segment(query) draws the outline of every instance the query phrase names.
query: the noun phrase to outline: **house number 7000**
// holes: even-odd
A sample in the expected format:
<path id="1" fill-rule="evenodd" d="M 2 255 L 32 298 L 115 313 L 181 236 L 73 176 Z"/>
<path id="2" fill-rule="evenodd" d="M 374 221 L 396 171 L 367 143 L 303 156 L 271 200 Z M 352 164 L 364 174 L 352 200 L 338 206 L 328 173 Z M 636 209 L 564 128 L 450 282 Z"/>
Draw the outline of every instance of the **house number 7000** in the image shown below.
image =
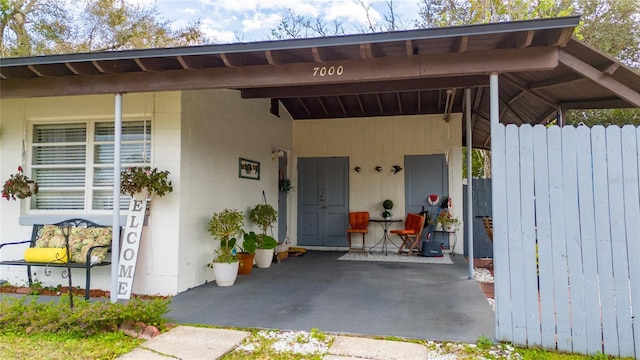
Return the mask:
<path id="1" fill-rule="evenodd" d="M 323 77 L 328 75 L 329 76 L 338 75 L 338 76 L 342 75 L 344 70 L 342 65 L 336 67 L 335 66 L 325 67 L 314 67 L 313 70 L 313 76 L 319 76 Z"/>

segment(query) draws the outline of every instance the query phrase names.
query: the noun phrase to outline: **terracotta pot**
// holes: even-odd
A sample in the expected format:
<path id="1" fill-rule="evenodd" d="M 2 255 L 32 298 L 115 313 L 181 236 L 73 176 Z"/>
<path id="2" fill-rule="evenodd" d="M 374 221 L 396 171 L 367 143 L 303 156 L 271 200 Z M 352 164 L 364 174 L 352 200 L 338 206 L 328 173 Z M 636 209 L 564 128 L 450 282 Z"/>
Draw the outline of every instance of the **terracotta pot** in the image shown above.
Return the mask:
<path id="1" fill-rule="evenodd" d="M 241 275 L 249 275 L 252 271 L 255 254 L 245 253 L 239 253 L 238 255 L 239 263 L 238 274 Z"/>

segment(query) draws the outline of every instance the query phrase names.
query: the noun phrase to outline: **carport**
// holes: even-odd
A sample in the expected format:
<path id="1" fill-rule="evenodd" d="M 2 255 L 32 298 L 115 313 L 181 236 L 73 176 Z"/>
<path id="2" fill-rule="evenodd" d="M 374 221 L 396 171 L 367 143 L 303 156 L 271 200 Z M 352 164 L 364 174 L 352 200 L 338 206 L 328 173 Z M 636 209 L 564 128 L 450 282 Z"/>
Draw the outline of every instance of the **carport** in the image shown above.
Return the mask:
<path id="1" fill-rule="evenodd" d="M 603 53 L 571 37 L 580 17 L 568 17 L 515 22 L 322 38 L 110 52 L 56 55 L 2 60 L 0 67 L 0 99 L 93 94 L 116 94 L 116 105 L 124 93 L 208 89 L 232 89 L 240 91 L 242 98 L 271 98 L 272 112 L 277 115 L 279 102 L 297 122 L 312 119 L 334 119 L 382 116 L 441 114 L 444 122 L 453 113 L 464 113 L 463 141 L 470 148 L 491 148 L 491 124 L 546 124 L 555 120 L 562 124 L 564 110 L 640 107 L 640 81 L 636 73 Z M 472 215 L 469 211 L 465 223 L 472 223 Z M 118 222 L 117 208 L 114 212 L 114 225 Z M 116 278 L 117 266 L 113 266 L 112 278 Z"/>

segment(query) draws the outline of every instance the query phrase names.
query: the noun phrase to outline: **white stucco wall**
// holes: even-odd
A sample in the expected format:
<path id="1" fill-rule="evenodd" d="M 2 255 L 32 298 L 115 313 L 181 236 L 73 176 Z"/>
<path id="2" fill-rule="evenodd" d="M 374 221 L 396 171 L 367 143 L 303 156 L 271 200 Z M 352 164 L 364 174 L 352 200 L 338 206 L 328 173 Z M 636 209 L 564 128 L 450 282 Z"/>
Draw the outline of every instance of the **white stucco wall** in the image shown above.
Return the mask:
<path id="1" fill-rule="evenodd" d="M 147 119 L 152 121 L 152 152 L 153 166 L 170 171 L 174 191 L 164 197 L 153 199 L 147 224 L 144 228 L 132 292 L 143 294 L 175 294 L 213 279 L 212 272 L 206 265 L 211 259 L 216 244 L 206 230 L 208 221 L 214 212 L 226 208 L 236 208 L 244 211 L 261 202 L 264 190 L 268 201 L 277 208 L 278 174 L 278 161 L 272 159 L 271 152 L 277 148 L 292 149 L 292 120 L 283 108 L 279 119 L 269 113 L 270 100 L 242 100 L 238 91 L 211 91 L 173 92 L 123 95 L 123 119 Z M 29 172 L 27 154 L 23 154 L 23 143 L 33 122 L 55 122 L 90 119 L 109 120 L 114 119 L 114 95 L 2 100 L 0 110 L 0 175 L 3 180 L 21 164 Z M 100 215 L 77 212 L 61 212 L 54 216 L 35 211 L 25 211 L 25 201 L 12 202 L 2 201 L 0 205 L 0 241 L 6 242 L 30 239 L 31 223 L 40 223 L 49 219 L 53 222 L 72 217 L 82 217 L 102 222 L 111 221 L 110 211 Z M 260 181 L 238 178 L 238 166 L 239 157 L 261 162 L 261 177 Z M 26 284 L 26 269 L 22 267 L 0 267 L 0 278 L 15 284 Z M 92 269 L 92 288 L 110 289 L 110 270 L 106 267 Z M 46 285 L 66 284 L 66 279 L 60 278 L 60 271 L 54 269 L 52 276 L 45 277 L 41 269 L 36 269 L 36 277 Z M 23 248 L 10 252 L 5 247 L 0 254 L 3 259 L 22 258 Z M 73 270 L 74 284 L 84 284 L 84 273 Z M 246 229 L 253 229 L 252 225 L 245 221 Z"/>
<path id="2" fill-rule="evenodd" d="M 214 212 L 227 208 L 238 209 L 247 213 L 250 208 L 263 202 L 263 190 L 269 204 L 278 209 L 278 160 L 272 158 L 272 151 L 279 148 L 292 149 L 292 120 L 285 110 L 281 108 L 279 118 L 269 113 L 270 99 L 245 100 L 240 98 L 240 92 L 232 90 L 184 92 L 182 98 L 181 168 L 180 203 L 179 281 L 178 292 L 213 279 L 213 272 L 206 266 L 212 259 L 219 242 L 214 240 L 207 230 L 209 220 Z M 239 178 L 239 161 L 240 157 L 260 162 L 260 180 Z M 257 230 L 246 218 L 245 230 Z M 273 236 L 278 237 L 276 225 Z"/>
<path id="3" fill-rule="evenodd" d="M 462 237 L 463 232 L 462 195 L 462 159 L 461 144 L 462 118 L 461 114 L 453 114 L 447 123 L 441 115 L 431 115 L 295 121 L 294 126 L 294 147 L 295 161 L 300 157 L 323 157 L 340 156 L 349 157 L 350 169 L 349 199 L 350 211 L 369 211 L 372 217 L 380 217 L 382 210 L 381 203 L 385 198 L 394 200 L 393 217 L 404 218 L 405 213 L 404 171 L 395 175 L 390 170 L 393 165 L 404 166 L 404 155 L 415 155 L 445 154 L 448 166 L 449 194 L 453 200 L 453 213 L 461 222 L 455 251 L 460 254 L 463 250 Z M 370 226 L 367 238 L 367 246 L 373 246 L 382 236 L 382 230 L 378 225 Z M 377 166 L 382 166 L 383 170 L 380 174 L 373 169 Z M 352 169 L 356 166 L 362 167 L 361 173 L 357 173 Z M 400 228 L 403 224 L 393 224 L 392 228 Z M 294 219 L 293 224 L 297 224 L 297 219 Z"/>
<path id="4" fill-rule="evenodd" d="M 59 123 L 67 121 L 100 120 L 114 120 L 115 102 L 113 95 L 93 95 L 91 96 L 60 97 L 2 100 L 0 110 L 0 173 L 3 180 L 15 172 L 18 165 L 22 165 L 29 175 L 28 140 L 32 123 Z M 176 237 L 178 232 L 177 207 L 178 193 L 174 192 L 162 198 L 153 199 L 151 206 L 152 216 L 143 234 L 133 291 L 138 293 L 165 294 L 175 293 L 177 280 L 175 255 L 177 251 Z M 162 93 L 128 94 L 123 95 L 123 120 L 152 120 L 152 165 L 170 171 L 174 186 L 179 183 L 179 142 L 175 140 L 179 136 L 180 100 L 178 91 Z M 0 205 L 0 238 L 3 243 L 30 239 L 32 223 L 51 223 L 74 217 L 82 217 L 101 223 L 111 223 L 111 211 L 95 212 L 71 211 L 42 212 L 26 209 L 26 200 L 14 202 L 3 201 Z M 25 284 L 27 280 L 25 267 L 6 266 L 0 268 L 0 278 L 15 284 Z M 92 269 L 92 288 L 110 289 L 110 270 L 107 266 Z M 67 280 L 60 277 L 60 269 L 53 269 L 51 276 L 44 276 L 44 268 L 34 268 L 37 279 L 47 285 L 66 284 Z M 2 259 L 13 259 L 22 258 L 23 249 L 4 248 L 1 253 Z M 83 285 L 85 276 L 82 271 L 74 270 L 72 276 L 76 285 Z M 161 245 L 151 239 L 170 239 Z M 126 216 L 126 210 L 121 215 Z"/>

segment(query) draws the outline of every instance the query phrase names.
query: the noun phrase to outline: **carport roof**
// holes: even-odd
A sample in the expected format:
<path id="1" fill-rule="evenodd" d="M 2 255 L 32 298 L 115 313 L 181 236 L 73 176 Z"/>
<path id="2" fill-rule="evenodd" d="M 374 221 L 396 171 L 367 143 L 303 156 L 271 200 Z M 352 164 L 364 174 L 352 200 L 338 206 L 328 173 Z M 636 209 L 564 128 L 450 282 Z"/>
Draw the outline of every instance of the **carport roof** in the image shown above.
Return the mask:
<path id="1" fill-rule="evenodd" d="M 486 148 L 490 147 L 488 74 L 500 73 L 500 119 L 501 123 L 532 124 L 546 123 L 564 109 L 640 107 L 640 75 L 607 55 L 571 37 L 580 17 L 566 17 L 513 22 L 320 38 L 153 49 L 85 53 L 0 59 L 0 99 L 12 98 L 224 88 L 240 90 L 243 98 L 269 98 L 279 100 L 295 120 L 427 114 L 443 114 L 443 122 L 451 112 L 463 112 L 464 88 L 472 88 L 473 147 Z"/>

